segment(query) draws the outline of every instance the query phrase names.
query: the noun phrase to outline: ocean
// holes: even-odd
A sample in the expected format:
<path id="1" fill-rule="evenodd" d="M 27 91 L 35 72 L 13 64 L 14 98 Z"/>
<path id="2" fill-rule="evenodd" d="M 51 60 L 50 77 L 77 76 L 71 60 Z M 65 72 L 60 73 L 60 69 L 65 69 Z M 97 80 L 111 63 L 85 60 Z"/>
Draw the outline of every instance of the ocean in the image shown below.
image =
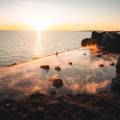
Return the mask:
<path id="1" fill-rule="evenodd" d="M 81 48 L 81 43 L 82 39 L 91 37 L 91 32 L 52 32 L 20 31 L 0 31 L 0 98 L 15 98 L 28 95 L 38 91 L 42 93 L 48 94 L 52 91 L 56 91 L 61 94 L 68 93 L 96 93 L 103 90 L 110 90 L 111 81 L 116 75 L 116 67 L 111 65 L 111 63 L 116 64 L 116 56 L 113 54 L 102 55 L 102 57 L 97 57 L 91 52 L 89 48 Z M 53 80 L 57 78 L 62 79 L 64 83 L 63 87 L 57 90 L 53 85 Z M 50 67 L 49 71 L 40 68 L 41 65 L 49 65 Z M 58 65 L 61 69 L 58 73 L 55 69 Z M 53 55 L 57 52 L 61 52 L 57 55 Z M 104 67 L 98 67 L 103 63 Z M 72 61 L 72 65 L 67 64 Z M 19 63 L 16 65 L 11 65 L 15 63 Z M 40 57 L 40 59 L 35 59 Z"/>
<path id="2" fill-rule="evenodd" d="M 64 51 L 78 47 L 82 46 L 81 45 L 81 40 L 85 38 L 87 38 L 91 36 L 91 33 L 89 32 L 49 32 L 27 31 L 0 31 L 0 66 L 4 66 L 18 62 L 23 61 L 29 60 L 35 57 L 40 57 L 52 54 L 52 53 Z"/>

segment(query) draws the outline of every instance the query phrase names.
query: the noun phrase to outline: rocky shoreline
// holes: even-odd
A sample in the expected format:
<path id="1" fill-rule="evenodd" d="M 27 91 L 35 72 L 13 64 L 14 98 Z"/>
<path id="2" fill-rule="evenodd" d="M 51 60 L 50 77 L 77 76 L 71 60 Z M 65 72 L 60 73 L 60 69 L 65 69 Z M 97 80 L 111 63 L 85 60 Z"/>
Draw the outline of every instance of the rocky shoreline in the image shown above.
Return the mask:
<path id="1" fill-rule="evenodd" d="M 60 95 L 55 92 L 54 91 L 49 94 L 51 95 L 47 95 L 39 93 L 35 93 L 25 98 L 22 98 L 18 100 L 10 99 L 8 99 L 0 100 L 0 120 L 120 120 L 120 91 L 119 80 L 118 78 L 120 70 L 118 66 L 120 65 L 120 57 L 116 65 L 116 69 L 117 73 L 116 78 L 113 79 L 111 86 L 111 92 L 107 92 L 105 91 L 95 94 L 74 94 Z M 58 83 L 56 84 L 60 84 L 62 83 Z"/>
<path id="2" fill-rule="evenodd" d="M 74 95 L 70 94 L 65 96 L 66 95 L 58 95 L 52 92 L 50 96 L 48 96 L 38 93 L 33 94 L 28 97 L 27 98 L 16 101 L 15 100 L 7 99 L 3 101 L 0 102 L 0 120 L 119 120 L 120 118 L 120 96 L 117 94 L 109 92 L 103 92 L 96 95 L 78 94 Z"/>
<path id="3" fill-rule="evenodd" d="M 0 120 L 120 120 L 120 58 L 119 56 L 116 66 L 116 77 L 112 79 L 111 87 L 111 91 L 109 92 L 105 91 L 95 94 L 81 94 L 83 93 L 74 94 L 60 95 L 58 94 L 54 91 L 49 94 L 51 95 L 46 95 L 38 92 L 24 98 L 18 99 L 20 100 L 8 99 L 0 100 Z M 102 47 L 104 51 L 103 53 L 110 52 L 108 51 L 115 52 L 119 52 L 120 44 L 114 42 L 113 49 L 111 49 L 111 43 L 106 45 L 107 44 L 102 44 L 108 42 L 105 40 L 109 37 L 111 37 L 110 41 L 116 38 L 116 37 L 119 38 L 115 41 L 119 41 L 120 37 L 117 37 L 118 33 L 105 33 L 107 32 L 101 33 L 93 32 L 92 34 L 92 38 L 88 39 L 84 39 L 82 42 L 82 46 L 93 45 L 91 44 L 96 44 L 100 47 Z M 53 83 L 53 87 L 54 85 L 57 89 L 58 88 L 64 85 L 61 79 L 56 79 Z M 47 65 L 43 65 L 45 66 L 41 66 L 42 69 L 49 70 L 49 66 Z M 60 71 L 62 69 L 58 66 L 54 68 L 56 71 Z M 69 65 L 72 65 L 72 62 L 69 62 Z M 101 65 L 100 63 L 100 67 L 103 67 L 102 63 Z M 97 55 L 97 57 L 102 57 L 99 55 Z M 116 65 L 113 63 L 111 63 L 111 65 Z M 105 36 L 107 35 L 107 38 Z"/>
<path id="4" fill-rule="evenodd" d="M 85 47 L 86 46 L 95 44 L 100 48 L 101 48 L 105 51 L 112 52 L 117 53 L 115 52 L 120 53 L 120 34 L 117 32 L 99 32 L 93 31 L 91 37 L 92 38 L 87 38 L 83 40 L 82 39 L 81 46 Z"/>

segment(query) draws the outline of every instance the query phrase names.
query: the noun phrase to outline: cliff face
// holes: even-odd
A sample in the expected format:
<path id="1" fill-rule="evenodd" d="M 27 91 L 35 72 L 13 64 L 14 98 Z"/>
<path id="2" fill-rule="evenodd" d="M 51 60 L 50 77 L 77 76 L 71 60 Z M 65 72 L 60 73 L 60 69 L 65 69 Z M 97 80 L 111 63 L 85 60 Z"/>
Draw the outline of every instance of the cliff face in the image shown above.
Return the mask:
<path id="1" fill-rule="evenodd" d="M 85 46 L 93 44 L 96 44 L 101 47 L 105 50 L 111 52 L 120 52 L 120 34 L 116 32 L 99 32 L 93 31 L 91 37 L 91 38 L 84 39 L 81 44 L 81 46 L 85 47 Z"/>

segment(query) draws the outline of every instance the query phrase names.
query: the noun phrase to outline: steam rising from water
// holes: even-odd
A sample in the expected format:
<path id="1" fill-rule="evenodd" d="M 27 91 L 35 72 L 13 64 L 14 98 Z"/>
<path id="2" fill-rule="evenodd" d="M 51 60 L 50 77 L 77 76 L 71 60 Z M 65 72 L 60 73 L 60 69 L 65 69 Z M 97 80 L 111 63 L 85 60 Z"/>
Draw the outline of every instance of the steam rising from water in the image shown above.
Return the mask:
<path id="1" fill-rule="evenodd" d="M 14 97 L 23 95 L 27 95 L 37 91 L 44 93 L 49 93 L 49 92 L 54 90 L 58 92 L 59 93 L 65 93 L 70 92 L 75 93 L 80 92 L 95 93 L 102 90 L 107 89 L 110 87 L 111 79 L 116 76 L 115 70 L 115 66 L 110 66 L 111 62 L 116 62 L 116 58 L 112 55 L 102 56 L 104 57 L 98 58 L 94 57 L 89 50 L 85 48 L 86 49 L 78 49 L 59 54 L 58 56 L 53 55 L 48 57 L 36 60 L 31 61 L 26 63 L 24 63 L 14 66 L 2 69 L 0 72 L 0 95 L 3 97 Z M 52 86 L 53 80 L 54 78 L 58 78 L 62 79 L 64 83 L 64 87 L 60 88 L 61 89 L 56 89 Z M 50 70 L 46 71 L 40 68 L 41 67 L 39 66 L 44 64 L 49 64 L 50 66 Z M 58 72 L 53 69 L 57 66 L 60 66 L 62 70 Z M 105 65 L 105 67 L 101 68 L 97 65 L 101 64 L 101 63 Z M 73 64 L 74 65 L 69 66 L 68 62 L 72 62 Z M 85 52 L 88 55 L 84 55 Z"/>

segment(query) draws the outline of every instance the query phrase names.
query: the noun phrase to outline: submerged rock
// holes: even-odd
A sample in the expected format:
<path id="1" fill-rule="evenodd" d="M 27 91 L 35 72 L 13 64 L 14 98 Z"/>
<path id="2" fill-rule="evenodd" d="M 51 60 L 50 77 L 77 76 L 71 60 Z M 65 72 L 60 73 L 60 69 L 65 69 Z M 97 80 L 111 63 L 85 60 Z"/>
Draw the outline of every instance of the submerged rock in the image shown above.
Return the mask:
<path id="1" fill-rule="evenodd" d="M 72 65 L 72 62 L 68 62 L 69 65 Z"/>
<path id="2" fill-rule="evenodd" d="M 104 67 L 104 64 L 99 64 L 99 67 Z"/>
<path id="3" fill-rule="evenodd" d="M 83 55 L 87 55 L 85 52 Z"/>
<path id="4" fill-rule="evenodd" d="M 101 56 L 103 55 L 100 54 L 96 55 L 96 57 L 103 57 Z"/>
<path id="5" fill-rule="evenodd" d="M 115 64 L 114 62 L 109 65 L 113 66 L 115 65 Z"/>
<path id="6" fill-rule="evenodd" d="M 63 81 L 60 79 L 55 79 L 53 82 L 53 86 L 57 88 L 59 88 L 63 86 Z"/>
<path id="7" fill-rule="evenodd" d="M 49 68 L 49 65 L 44 65 L 40 66 L 40 67 L 46 70 L 49 70 L 50 66 Z"/>
<path id="8" fill-rule="evenodd" d="M 57 71 L 61 71 L 61 69 L 58 65 L 57 67 L 55 67 L 56 72 Z"/>
<path id="9" fill-rule="evenodd" d="M 55 53 L 57 57 L 58 53 L 58 52 Z"/>

